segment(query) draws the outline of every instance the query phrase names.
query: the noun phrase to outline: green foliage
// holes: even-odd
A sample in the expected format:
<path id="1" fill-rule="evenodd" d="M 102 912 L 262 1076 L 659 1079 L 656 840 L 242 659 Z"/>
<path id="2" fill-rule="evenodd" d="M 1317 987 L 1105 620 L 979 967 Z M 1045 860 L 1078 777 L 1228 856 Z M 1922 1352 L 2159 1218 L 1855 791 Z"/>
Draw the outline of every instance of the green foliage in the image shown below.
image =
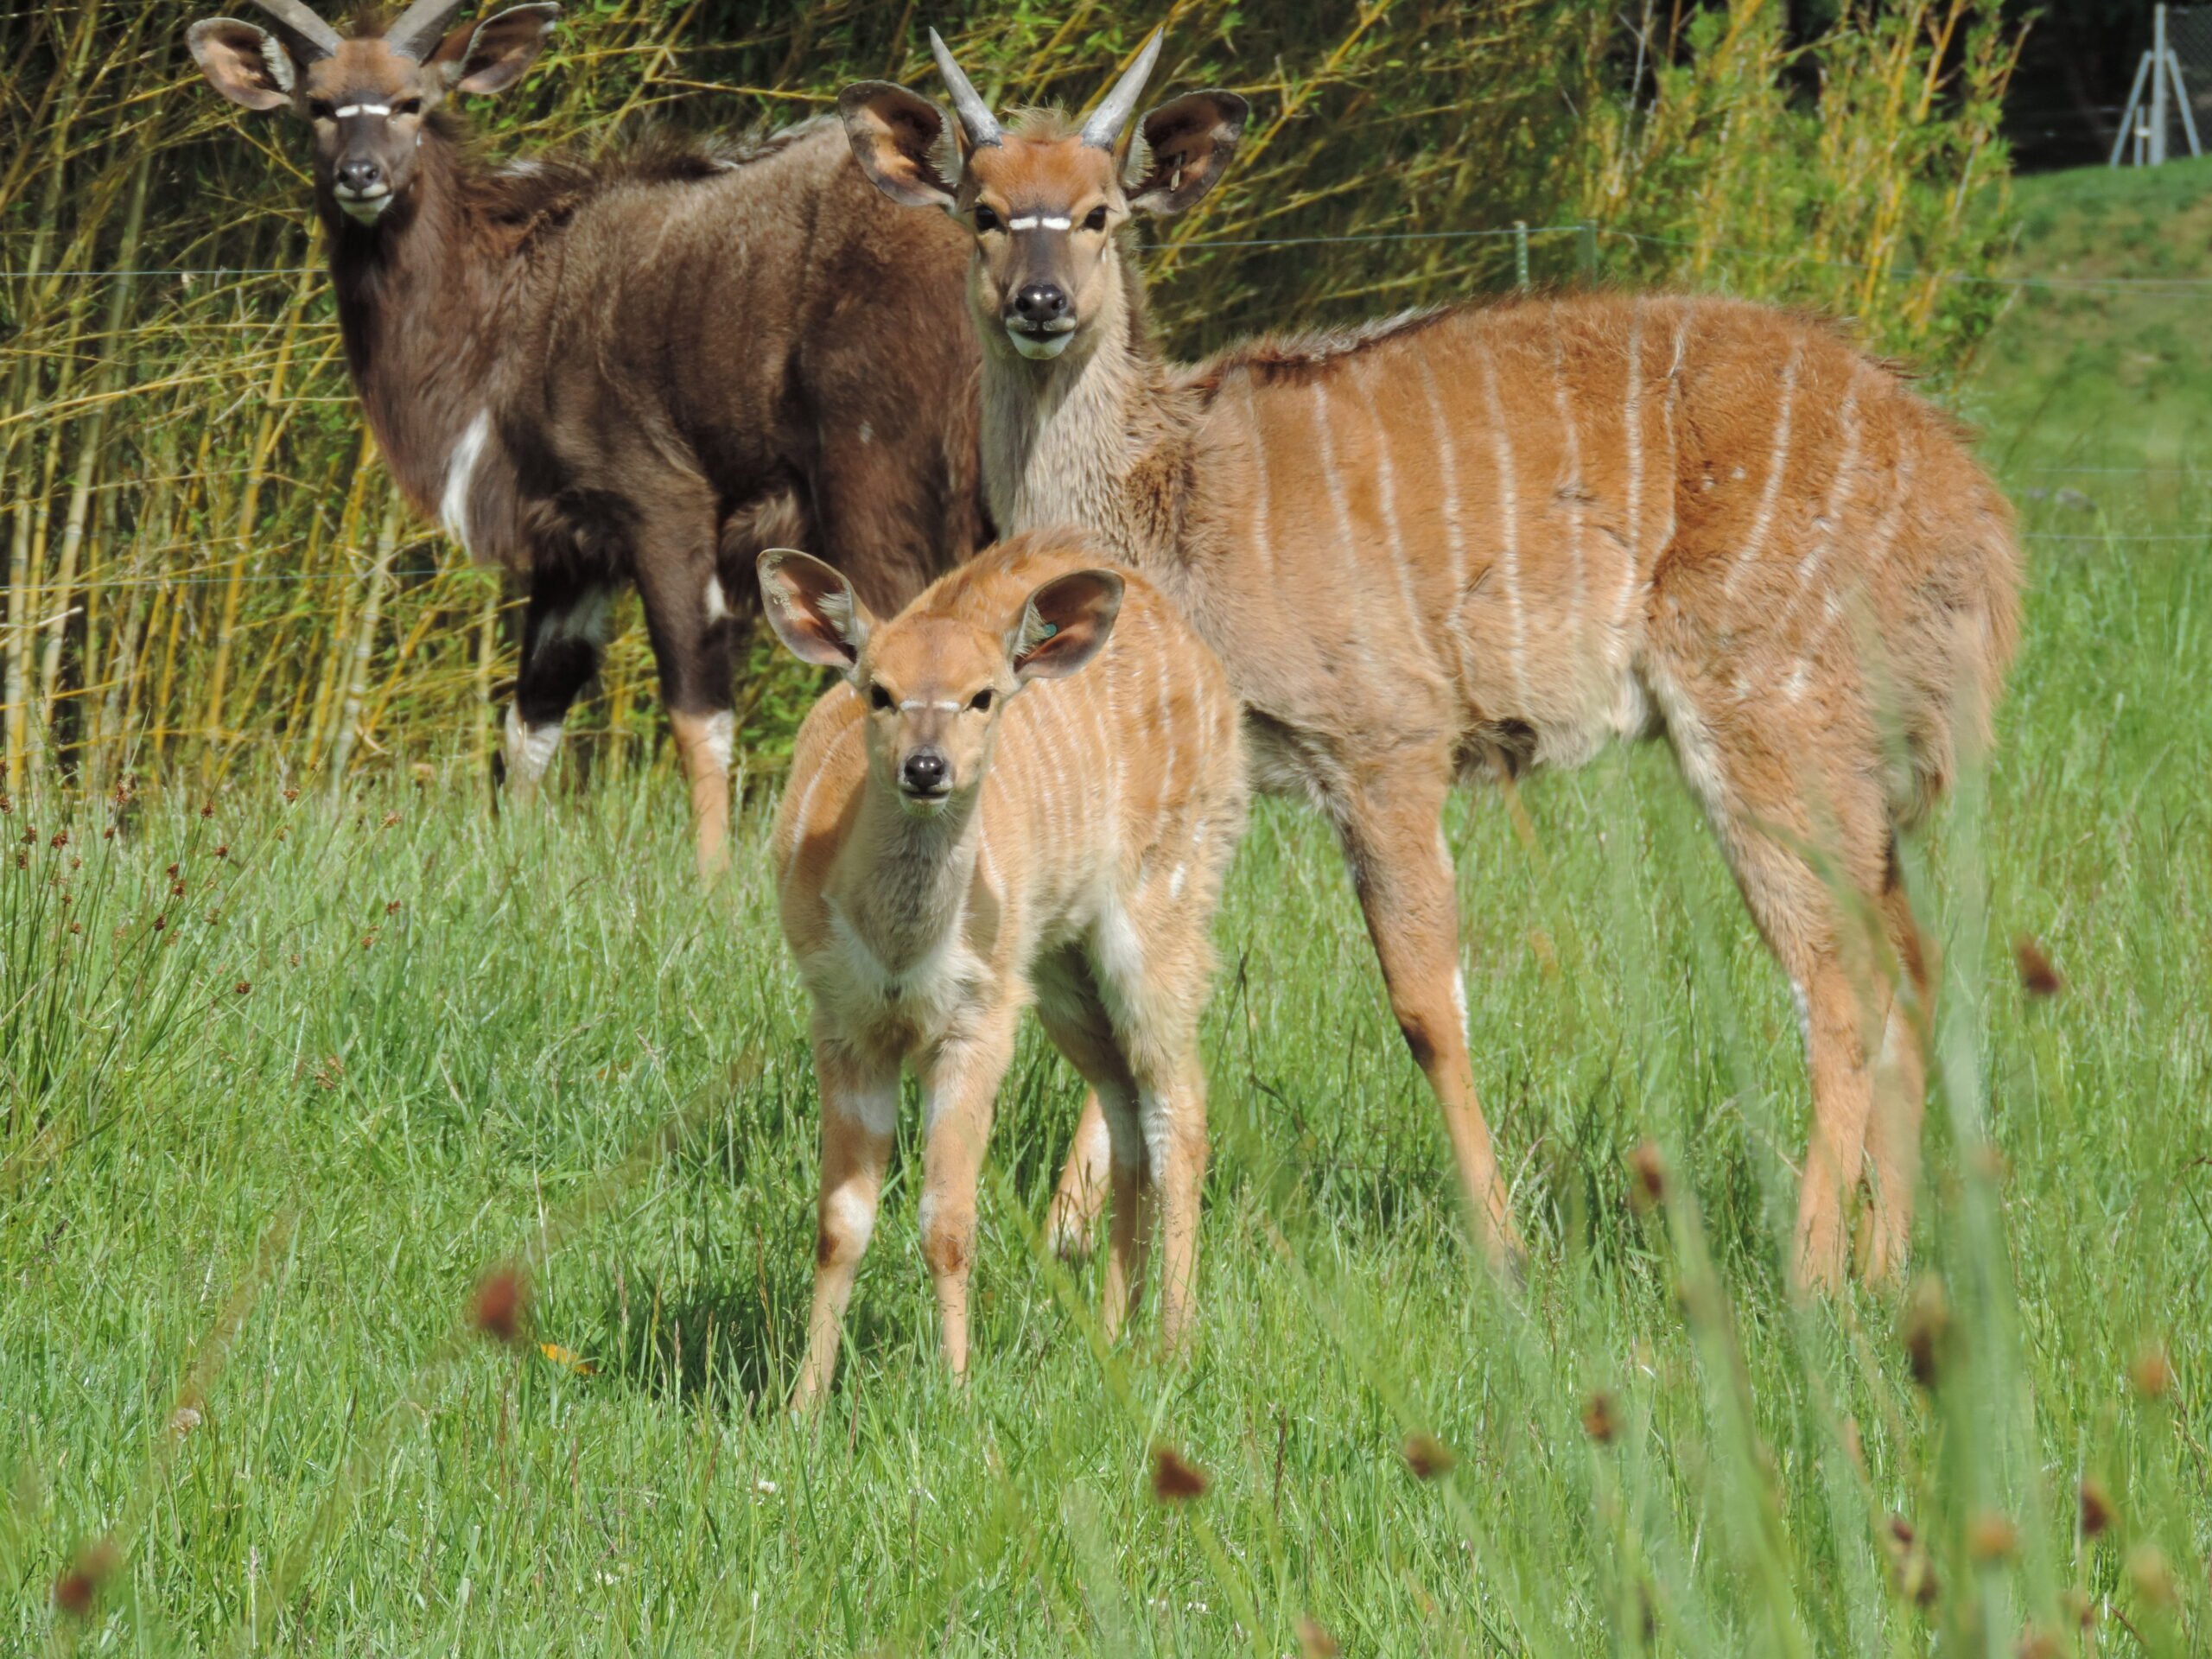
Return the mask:
<path id="1" fill-rule="evenodd" d="M 489 765 L 493 702 L 513 671 L 515 613 L 495 580 L 396 508 L 347 386 L 308 209 L 302 136 L 281 118 L 243 116 L 201 86 L 181 41 L 199 6 L 35 0 L 0 15 L 0 54 L 17 67 L 0 110 L 0 514 L 4 524 L 6 787 L 57 775 L 94 788 L 181 766 L 213 779 L 259 756 L 302 773 L 404 762 L 456 772 Z M 1586 0 L 1408 0 L 1324 7 L 1198 0 L 1174 6 L 1159 86 L 1230 84 L 1253 99 L 1255 120 L 1228 184 L 1188 219 L 1159 228 L 1150 261 L 1171 345 L 1192 353 L 1250 330 L 1328 322 L 1498 290 L 1515 278 L 1510 237 L 1457 233 L 1594 221 L 1601 281 L 1732 289 L 1847 313 L 1872 344 L 1942 372 L 1964 363 L 1989 321 L 1994 291 L 1936 275 L 1986 276 L 1999 251 L 2006 163 L 1993 125 L 2012 47 L 1992 12 L 1947 0 L 1856 7 L 1803 47 L 1785 45 L 1778 0 L 1623 14 Z M 1164 10 L 1002 4 L 946 16 L 848 0 L 798 9 L 759 0 L 610 0 L 572 11 L 543 67 L 508 99 L 472 111 L 493 154 L 620 146 L 657 123 L 700 130 L 772 124 L 820 113 L 842 83 L 876 74 L 932 86 L 919 25 L 944 27 L 988 95 L 1006 102 L 1091 100 Z M 625 610 L 598 699 L 571 726 L 579 764 L 618 777 L 651 760 L 661 736 L 650 655 L 634 605 Z M 771 768 L 810 682 L 766 654 L 743 692 L 748 749 Z M 1578 240 L 1570 231 L 1531 238 L 1534 281 L 1575 280 Z"/>
<path id="2" fill-rule="evenodd" d="M 816 1106 L 800 991 L 777 937 L 763 819 L 747 818 L 729 886 L 701 897 L 677 791 L 600 789 L 552 812 L 493 817 L 472 793 L 368 779 L 337 810 L 257 772 L 207 798 L 170 792 L 53 819 L 0 817 L 5 998 L 60 982 L 90 1044 L 118 1029 L 128 1062 L 73 1078 L 0 1046 L 0 1649 L 10 1652 L 1294 1654 L 1308 1618 L 1352 1653 L 1726 1656 L 2091 1652 L 2171 1656 L 2206 1649 L 2212 1231 L 2205 1224 L 2212 870 L 2202 853 L 2212 734 L 2186 687 L 2212 674 L 2202 534 L 2183 557 L 2063 545 L 2045 552 L 1992 775 L 1909 851 L 1946 978 L 1913 1292 L 1794 1307 L 1779 1272 L 1807 1101 L 1792 1008 L 1669 759 L 1656 745 L 1522 785 L 1526 827 L 1493 791 L 1453 806 L 1478 1072 L 1534 1252 L 1525 1291 L 1502 1294 L 1458 1237 L 1449 1153 L 1397 1033 L 1332 839 L 1314 814 L 1270 802 L 1239 854 L 1217 933 L 1226 969 L 1205 1027 L 1217 1143 L 1200 1260 L 1204 1338 L 1188 1371 L 1149 1352 L 1150 1316 L 1102 1358 L 1088 1341 L 1097 1269 L 1063 1275 L 1035 1236 L 1081 1090 L 1030 1031 L 1001 1097 L 982 1211 L 975 1381 L 963 1398 L 943 1381 L 918 1230 L 914 1103 L 853 1309 L 851 1355 L 823 1421 L 795 1425 L 779 1410 L 802 1339 L 814 1236 Z M 516 1350 L 474 1333 L 472 1290 L 498 1262 L 525 1269 L 531 1316 Z M 155 956 L 163 1030 L 91 988 Z M 1151 1497 L 1150 1446 L 1172 1446 L 1211 1483 L 1181 1506 Z M 2013 974 L 2012 936 L 2036 937 L 2066 982 L 2037 1001 Z M 96 1569 L 87 1618 L 55 1611 L 51 1589 L 79 1560 Z M 1402 1453 L 1421 1434 L 1457 1458 L 1425 1482 Z M 2152 1395 L 2131 1376 L 2161 1344 L 2174 1381 Z M 2201 495 L 2172 518 L 2116 516 L 2128 530 L 2205 522 Z M 2082 1527 L 2087 1480 L 2108 1524 Z"/>

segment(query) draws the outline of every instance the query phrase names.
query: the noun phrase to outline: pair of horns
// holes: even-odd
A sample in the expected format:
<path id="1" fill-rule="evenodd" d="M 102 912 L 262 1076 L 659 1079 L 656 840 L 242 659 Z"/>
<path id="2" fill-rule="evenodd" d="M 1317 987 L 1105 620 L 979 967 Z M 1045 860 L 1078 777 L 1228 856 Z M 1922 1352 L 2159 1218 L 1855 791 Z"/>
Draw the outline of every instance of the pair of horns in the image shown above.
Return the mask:
<path id="1" fill-rule="evenodd" d="M 1162 45 L 1162 32 L 1155 30 L 1135 60 L 1084 124 L 1080 136 L 1085 144 L 1110 151 L 1115 147 L 1152 73 Z M 932 54 L 971 148 L 999 146 L 1003 137 L 1001 124 L 957 64 L 936 29 L 928 32 Z"/>
<path id="2" fill-rule="evenodd" d="M 436 46 L 451 18 L 465 5 L 467 0 L 415 0 L 385 33 L 382 40 L 390 49 L 422 61 Z M 254 0 L 257 6 L 291 33 L 315 58 L 334 55 L 343 41 L 337 31 L 301 0 Z"/>

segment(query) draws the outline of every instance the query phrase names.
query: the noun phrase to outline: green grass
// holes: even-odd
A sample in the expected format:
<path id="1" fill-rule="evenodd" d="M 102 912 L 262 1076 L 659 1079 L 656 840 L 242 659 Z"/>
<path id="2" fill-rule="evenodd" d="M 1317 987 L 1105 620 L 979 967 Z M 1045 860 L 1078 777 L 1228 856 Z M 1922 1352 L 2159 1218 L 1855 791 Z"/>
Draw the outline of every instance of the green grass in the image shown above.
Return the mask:
<path id="1" fill-rule="evenodd" d="M 696 893 L 677 788 L 662 777 L 495 820 L 468 778 L 368 785 L 340 811 L 256 778 L 205 800 L 175 789 L 114 809 L 13 807 L 0 837 L 0 1651 L 1297 1653 L 1308 1617 L 1352 1653 L 2010 1653 L 2029 1624 L 2080 1646 L 2068 1597 L 2087 1598 L 2097 1652 L 2190 1653 L 2209 1641 L 2212 965 L 2210 537 L 2196 496 L 2115 477 L 2092 511 L 2031 504 L 2035 544 L 2028 632 L 1982 800 L 1970 789 L 1913 850 L 1947 976 L 1920 1235 L 1921 1311 L 1880 1294 L 1794 1308 L 1778 1271 L 1808 1104 L 1790 1005 L 1662 749 L 1623 752 L 1523 788 L 1526 834 L 1495 792 L 1454 805 L 1478 1077 L 1534 1250 L 1525 1292 L 1499 1293 L 1459 1240 L 1434 1112 L 1392 1026 L 1349 887 L 1317 819 L 1268 804 L 1240 854 L 1218 930 L 1225 970 L 1206 1026 L 1217 1146 L 1203 1242 L 1201 1344 L 1187 1369 L 1092 1341 L 1096 1269 L 1064 1274 L 1034 1237 L 1078 1089 L 1032 1033 L 1007 1084 L 986 1190 L 973 1385 L 956 1396 L 939 1374 L 907 1143 L 855 1301 L 849 1363 L 820 1421 L 784 1415 L 810 1276 L 815 1115 L 798 990 L 774 927 L 756 810 L 721 894 Z M 505 1349 L 470 1326 L 482 1275 L 519 1262 L 533 1292 L 529 1340 Z M 55 1580 L 104 1541 L 114 1554 L 86 1618 L 54 1611 Z M 2018 933 L 2039 939 L 2067 982 L 2048 1001 L 2024 995 L 2011 957 Z M 1171 1505 L 1151 1494 L 1155 1443 L 1205 1471 L 1205 1496 Z M 1630 1152 L 1648 1137 L 1667 1164 L 1665 1201 L 1631 1205 Z M 1401 1453 L 1415 1433 L 1450 1447 L 1456 1466 L 1424 1482 Z M 2147 1344 L 2164 1346 L 2177 1381 L 2156 1397 L 2130 1382 Z M 2088 1477 L 2117 1518 L 2085 1537 L 2075 1492 Z M 2036 408 L 1983 382 L 1984 416 Z"/>

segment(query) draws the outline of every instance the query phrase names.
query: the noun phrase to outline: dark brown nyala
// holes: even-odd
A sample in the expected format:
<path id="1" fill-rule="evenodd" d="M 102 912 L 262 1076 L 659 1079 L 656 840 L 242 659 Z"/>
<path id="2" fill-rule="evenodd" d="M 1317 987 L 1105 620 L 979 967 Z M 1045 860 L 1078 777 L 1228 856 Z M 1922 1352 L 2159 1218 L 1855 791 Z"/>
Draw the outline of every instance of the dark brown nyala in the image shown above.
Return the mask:
<path id="1" fill-rule="evenodd" d="M 531 587 L 522 671 L 505 728 L 508 785 L 530 791 L 552 758 L 568 707 L 600 662 L 613 591 L 626 580 L 639 587 L 677 742 L 689 778 L 702 868 L 725 859 L 734 656 L 760 550 L 795 541 L 833 557 L 872 607 L 891 613 L 983 539 L 972 386 L 978 352 L 961 312 L 967 237 L 944 217 L 899 213 L 862 181 L 836 123 L 798 125 L 744 149 L 665 151 L 597 166 L 534 160 L 496 167 L 471 157 L 441 105 L 455 92 L 497 93 L 518 80 L 543 46 L 558 8 L 530 3 L 447 32 L 457 0 L 418 0 L 382 31 L 343 35 L 296 0 L 259 0 L 271 28 L 219 17 L 192 28 L 190 49 L 214 87 L 249 110 L 288 109 L 313 129 L 315 182 L 350 365 L 377 441 L 405 495 L 481 559 L 526 575 Z"/>

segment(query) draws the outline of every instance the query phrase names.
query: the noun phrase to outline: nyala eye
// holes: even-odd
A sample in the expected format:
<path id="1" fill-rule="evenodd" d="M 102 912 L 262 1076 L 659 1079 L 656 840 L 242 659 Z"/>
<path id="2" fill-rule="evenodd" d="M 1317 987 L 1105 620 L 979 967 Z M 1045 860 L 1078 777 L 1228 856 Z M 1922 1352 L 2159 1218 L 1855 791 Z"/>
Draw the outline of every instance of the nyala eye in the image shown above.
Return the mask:
<path id="1" fill-rule="evenodd" d="M 397 102 L 392 107 L 392 113 L 397 116 L 413 116 L 421 113 L 422 101 L 418 99 L 407 99 Z"/>
<path id="2" fill-rule="evenodd" d="M 980 712 L 988 711 L 992 704 L 994 693 L 992 690 L 988 687 L 977 692 L 970 701 L 969 707 L 973 710 Z"/>
<path id="3" fill-rule="evenodd" d="M 332 119 L 334 115 L 333 106 L 326 100 L 310 100 L 308 107 L 311 120 L 326 121 Z"/>
<path id="4" fill-rule="evenodd" d="M 871 707 L 879 711 L 890 709 L 893 705 L 893 700 L 889 692 L 880 684 L 874 684 L 870 687 L 869 698 Z"/>
<path id="5" fill-rule="evenodd" d="M 1084 226 L 1086 230 L 1094 232 L 1105 230 L 1109 212 L 1103 204 L 1094 207 L 1084 219 Z"/>
<path id="6" fill-rule="evenodd" d="M 995 211 L 979 203 L 974 209 L 974 221 L 976 231 L 980 233 L 991 232 L 1002 228 L 1001 221 Z"/>

